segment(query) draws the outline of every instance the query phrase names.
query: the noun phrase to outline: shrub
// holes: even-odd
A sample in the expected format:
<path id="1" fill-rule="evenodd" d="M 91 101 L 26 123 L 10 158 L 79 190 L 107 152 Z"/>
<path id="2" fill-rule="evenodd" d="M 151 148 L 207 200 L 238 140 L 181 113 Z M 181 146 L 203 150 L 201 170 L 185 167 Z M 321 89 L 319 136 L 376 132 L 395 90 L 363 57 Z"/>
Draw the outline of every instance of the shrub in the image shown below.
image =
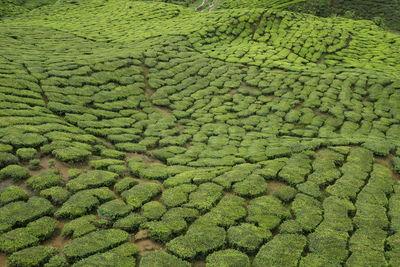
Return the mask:
<path id="1" fill-rule="evenodd" d="M 182 260 L 178 258 L 175 256 L 163 251 L 152 251 L 148 253 L 147 253 L 142 257 L 140 261 L 139 266 L 144 267 L 189 267 L 191 263 Z"/>
<path id="2" fill-rule="evenodd" d="M 0 170 L 0 180 L 11 179 L 12 179 L 15 181 L 21 181 L 26 179 L 30 176 L 29 171 L 25 168 L 18 165 L 8 165 L 8 166 Z"/>
<path id="3" fill-rule="evenodd" d="M 304 194 L 297 194 L 296 197 L 292 203 L 291 209 L 293 210 L 296 220 L 302 227 L 304 231 L 309 232 L 315 229 L 316 226 L 321 222 L 323 213 L 322 207 L 320 202 L 313 198 Z"/>
<path id="4" fill-rule="evenodd" d="M 217 251 L 207 256 L 206 261 L 206 266 L 209 267 L 251 267 L 249 257 L 245 254 L 237 250 L 231 249 L 225 249 L 227 250 L 223 250 Z"/>
<path id="5" fill-rule="evenodd" d="M 250 253 L 255 252 L 265 240 L 272 236 L 271 232 L 267 230 L 258 227 L 252 224 L 244 223 L 237 226 L 232 226 L 227 230 L 228 242 L 233 246 Z"/>
<path id="6" fill-rule="evenodd" d="M 253 264 L 254 267 L 271 266 L 297 266 L 304 248 L 307 240 L 304 236 L 296 234 L 278 234 L 270 241 L 263 246 L 261 248 L 254 259 Z"/>
<path id="7" fill-rule="evenodd" d="M 110 220 L 115 220 L 121 217 L 123 217 L 130 213 L 132 210 L 132 208 L 121 200 L 115 199 L 117 200 L 112 200 L 103 204 L 98 207 L 98 213 L 100 217 Z"/>
<path id="8" fill-rule="evenodd" d="M 115 198 L 114 193 L 106 187 L 99 188 L 86 190 L 83 190 L 74 194 L 55 212 L 55 216 L 61 218 L 73 218 L 81 216 L 86 214 L 92 210 L 103 202 L 111 200 Z"/>
<path id="9" fill-rule="evenodd" d="M 252 197 L 260 195 L 266 192 L 267 190 L 267 184 L 264 179 L 259 175 L 251 175 L 244 180 L 240 182 L 235 183 L 233 186 L 233 191 L 239 195 L 242 196 L 248 197 Z"/>
<path id="10" fill-rule="evenodd" d="M 77 238 L 87 234 L 96 230 L 98 229 L 95 225 L 96 216 L 94 215 L 86 215 L 88 216 L 83 216 L 76 219 L 72 220 L 65 224 L 62 230 L 62 235 L 68 237 Z"/>
<path id="11" fill-rule="evenodd" d="M 115 145 L 115 148 L 121 151 L 135 153 L 142 153 L 146 152 L 147 149 L 146 146 L 140 144 L 130 143 L 119 143 Z"/>
<path id="12" fill-rule="evenodd" d="M 157 195 L 161 192 L 161 185 L 157 183 L 149 183 L 147 184 L 139 184 L 135 186 L 130 189 L 125 191 L 121 194 L 122 198 L 126 201 L 128 205 L 135 209 L 141 207 L 144 203 L 148 201 Z"/>
<path id="13" fill-rule="evenodd" d="M 58 159 L 61 161 L 74 163 L 81 162 L 85 161 L 91 154 L 91 152 L 85 149 L 76 147 L 67 147 L 65 148 L 57 149 L 53 150 L 52 154 Z"/>
<path id="14" fill-rule="evenodd" d="M 198 209 L 202 211 L 206 211 L 210 209 L 222 195 L 223 188 L 220 186 L 213 183 L 205 183 L 203 184 L 202 184 L 194 191 L 189 195 L 189 202 L 183 206 L 186 206 L 184 207 L 194 208 Z"/>
<path id="15" fill-rule="evenodd" d="M 163 191 L 160 201 L 163 203 L 168 207 L 174 207 L 179 206 L 188 201 L 188 197 L 189 193 L 193 192 L 197 187 L 196 185 L 188 184 L 183 184 Z"/>
<path id="16" fill-rule="evenodd" d="M 130 177 L 124 177 L 123 179 L 118 182 L 114 185 L 114 190 L 119 193 L 120 193 L 129 189 L 134 186 L 138 184 L 138 180 Z"/>
<path id="17" fill-rule="evenodd" d="M 1 235 L 0 236 L 0 251 L 4 252 L 8 254 L 15 252 L 22 249 L 33 245 L 37 245 L 39 243 L 39 239 L 27 231 L 23 228 L 17 228 L 19 229 L 12 230 L 8 232 Z"/>
<path id="18" fill-rule="evenodd" d="M 35 158 L 37 152 L 36 149 L 32 148 L 21 148 L 16 151 L 16 153 L 17 155 L 21 161 L 28 161 Z"/>
<path id="19" fill-rule="evenodd" d="M 136 232 L 141 224 L 145 222 L 146 222 L 146 218 L 143 216 L 139 214 L 136 213 L 132 213 L 127 216 L 123 218 L 117 220 L 113 225 L 114 228 L 116 228 L 124 230 L 130 232 Z"/>
<path id="20" fill-rule="evenodd" d="M 96 170 L 94 171 L 90 171 L 86 173 L 80 175 L 76 178 L 68 182 L 66 185 L 68 189 L 74 192 L 85 189 L 87 189 L 104 186 L 109 186 L 113 184 L 116 180 L 118 177 L 118 175 L 114 173 L 106 171 Z"/>
<path id="21" fill-rule="evenodd" d="M 111 229 L 107 230 L 102 230 L 96 231 L 89 233 L 82 237 L 75 239 L 64 248 L 63 252 L 69 261 L 74 262 L 85 257 L 87 257 L 96 253 L 102 252 L 106 250 L 117 246 L 129 240 L 129 234 L 124 231 L 116 229 Z"/>
<path id="22" fill-rule="evenodd" d="M 58 255 L 54 255 L 56 256 L 51 257 L 47 263 L 42 266 L 46 267 L 67 267 L 68 265 L 68 263 L 65 258 Z"/>
<path id="23" fill-rule="evenodd" d="M 40 164 L 40 160 L 38 159 L 33 159 L 29 161 L 28 169 L 31 170 L 40 170 L 42 168 Z"/>
<path id="24" fill-rule="evenodd" d="M 52 235 L 55 230 L 58 223 L 57 220 L 54 219 L 50 217 L 45 216 L 38 219 L 32 222 L 28 223 L 28 224 L 25 229 L 31 234 L 34 236 L 38 238 L 42 241 L 46 239 Z"/>
<path id="25" fill-rule="evenodd" d="M 20 187 L 11 185 L 12 186 L 9 186 L 4 189 L 0 189 L 0 204 L 3 205 L 12 202 L 20 200 L 27 200 L 29 196 L 27 192 L 21 188 Z"/>
<path id="26" fill-rule="evenodd" d="M 107 158 L 112 158 L 119 159 L 123 160 L 125 157 L 125 153 L 121 152 L 117 150 L 109 149 L 103 149 L 100 151 L 100 155 Z"/>
<path id="27" fill-rule="evenodd" d="M 175 238 L 166 244 L 167 249 L 182 258 L 187 259 L 191 259 L 198 255 L 205 255 L 211 251 L 215 250 L 221 247 L 225 244 L 225 230 L 221 227 L 201 225 L 192 225 L 186 233 L 186 234 Z"/>
<path id="28" fill-rule="evenodd" d="M 3 142 L 7 144 L 9 144 L 16 148 L 25 147 L 38 147 L 48 141 L 47 140 L 46 138 L 38 134 L 32 133 L 27 133 L 23 134 L 19 133 L 20 134 L 14 133 L 16 134 L 8 135 L 4 136 L 1 140 Z"/>
<path id="29" fill-rule="evenodd" d="M 18 266 L 31 267 L 42 266 L 54 255 L 58 252 L 56 248 L 51 247 L 39 246 L 27 248 L 14 253 L 9 257 L 8 262 L 9 266 Z"/>
<path id="30" fill-rule="evenodd" d="M 275 196 L 284 202 L 289 202 L 292 200 L 293 200 L 297 193 L 297 191 L 295 188 L 288 186 L 281 186 L 275 191 L 274 196 Z"/>
<path id="31" fill-rule="evenodd" d="M 18 163 L 18 159 L 13 154 L 5 152 L 0 152 L 0 168 L 3 168 L 9 165 Z"/>
<path id="32" fill-rule="evenodd" d="M 270 196 L 262 196 L 257 198 L 250 200 L 248 206 L 248 217 L 245 219 L 249 222 L 253 222 L 259 224 L 257 225 L 268 230 L 273 228 L 277 226 L 281 220 L 281 219 L 285 219 L 290 217 L 290 213 L 288 209 L 283 206 L 280 200 Z"/>
<path id="33" fill-rule="evenodd" d="M 98 160 L 91 160 L 89 163 L 89 164 L 93 169 L 102 170 L 106 170 L 107 168 L 108 167 L 114 165 L 123 165 L 126 163 L 122 160 L 114 159 L 102 159 Z"/>
<path id="34" fill-rule="evenodd" d="M 40 191 L 40 196 L 41 196 L 49 200 L 54 204 L 56 205 L 60 205 L 67 201 L 70 196 L 70 192 L 65 189 L 59 186 L 54 186 Z"/>
<path id="35" fill-rule="evenodd" d="M 58 186 L 62 184 L 62 180 L 61 177 L 57 171 L 53 170 L 47 170 L 31 177 L 27 180 L 27 185 L 35 191 L 40 191 L 44 189 L 46 189 L 53 186 Z"/>
<path id="36" fill-rule="evenodd" d="M 35 197 L 31 197 L 27 202 L 19 201 L 10 203 L 0 208 L 0 232 L 9 229 L 14 226 L 23 226 L 30 222 L 35 220 L 43 216 L 51 214 L 53 207 L 49 201 L 43 198 Z"/>
<path id="37" fill-rule="evenodd" d="M 152 201 L 147 203 L 142 206 L 142 215 L 146 218 L 150 220 L 156 220 L 160 218 L 167 210 L 166 207 L 159 202 L 157 201 Z"/>

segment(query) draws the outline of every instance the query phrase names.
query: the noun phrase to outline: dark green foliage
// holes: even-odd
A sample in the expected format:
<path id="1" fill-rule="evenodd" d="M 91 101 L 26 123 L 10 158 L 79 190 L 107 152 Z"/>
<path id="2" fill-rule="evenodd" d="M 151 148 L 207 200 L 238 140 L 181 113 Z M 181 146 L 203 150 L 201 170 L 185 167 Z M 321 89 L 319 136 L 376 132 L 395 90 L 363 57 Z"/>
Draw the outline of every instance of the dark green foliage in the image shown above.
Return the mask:
<path id="1" fill-rule="evenodd" d="M 147 184 L 139 184 L 135 186 L 128 190 L 124 191 L 121 195 L 124 200 L 129 205 L 133 208 L 135 209 L 141 207 L 144 203 L 148 201 L 157 195 L 161 192 L 161 185 L 157 183 L 149 183 Z"/>
<path id="2" fill-rule="evenodd" d="M 68 182 L 66 185 L 68 189 L 74 192 L 81 190 L 86 189 L 94 188 L 104 186 L 109 186 L 113 184 L 116 180 L 118 176 L 117 174 L 111 172 L 105 171 L 95 170 L 97 171 L 90 171 L 86 173 L 80 175 L 76 178 Z"/>
<path id="3" fill-rule="evenodd" d="M 16 201 L 21 200 L 27 200 L 28 198 L 29 197 L 27 192 L 20 187 L 16 186 L 9 186 L 4 189 L 1 189 L 0 192 L 0 204 L 4 205 L 5 204 Z"/>
<path id="4" fill-rule="evenodd" d="M 315 229 L 316 226 L 320 223 L 322 219 L 323 211 L 320 202 L 313 198 L 304 194 L 297 194 L 292 204 L 291 208 L 296 218 L 296 220 L 301 226 L 305 232 L 309 232 Z"/>
<path id="5" fill-rule="evenodd" d="M 222 195 L 222 187 L 213 183 L 205 183 L 203 184 L 202 184 L 194 191 L 189 195 L 189 201 L 185 206 L 185 207 L 189 207 L 196 208 L 200 210 L 209 210 L 213 205 Z"/>
<path id="6" fill-rule="evenodd" d="M 0 168 L 4 168 L 5 167 L 8 165 L 12 164 L 16 164 L 18 161 L 17 156 L 16 158 L 13 154 L 5 152 L 0 152 Z"/>
<path id="7" fill-rule="evenodd" d="M 70 196 L 70 192 L 63 188 L 59 186 L 54 186 L 40 191 L 40 196 L 46 198 L 56 205 L 60 205 L 67 201 Z"/>
<path id="8" fill-rule="evenodd" d="M 128 214 L 129 214 L 132 209 L 129 205 L 125 204 L 124 201 L 116 199 L 117 200 L 112 200 L 103 204 L 98 207 L 98 213 L 101 218 L 104 218 L 110 220 L 115 220 Z"/>
<path id="9" fill-rule="evenodd" d="M 138 184 L 138 180 L 135 179 L 130 177 L 124 177 L 123 179 L 117 182 L 114 186 L 114 190 L 119 193 L 120 193 L 129 189 L 134 186 Z"/>
<path id="10" fill-rule="evenodd" d="M 38 134 L 32 133 L 26 133 L 24 134 L 17 134 L 7 135 L 0 139 L 4 143 L 12 145 L 14 148 L 27 147 L 34 147 L 34 148 L 38 147 L 48 141 L 47 140 L 46 138 Z"/>
<path id="11" fill-rule="evenodd" d="M 260 246 L 264 241 L 272 235 L 270 231 L 263 229 L 252 224 L 246 223 L 237 226 L 233 226 L 229 228 L 227 232 L 228 242 L 234 246 L 238 248 L 247 252 L 255 252 Z"/>
<path id="12" fill-rule="evenodd" d="M 16 153 L 18 157 L 21 161 L 28 161 L 34 159 L 37 153 L 36 149 L 32 148 L 21 148 L 17 150 Z"/>
<path id="13" fill-rule="evenodd" d="M 233 186 L 233 191 L 239 195 L 242 196 L 248 197 L 252 197 L 260 195 L 266 192 L 267 190 L 267 184 L 264 179 L 259 175 L 251 175 L 244 180 L 240 182 L 235 183 Z"/>
<path id="14" fill-rule="evenodd" d="M 103 187 L 95 189 L 83 190 L 74 194 L 55 212 L 55 216 L 61 218 L 75 218 L 86 214 L 102 203 L 106 201 L 111 200 L 115 198 L 114 193 L 106 187 Z"/>
<path id="15" fill-rule="evenodd" d="M 135 260 L 134 256 L 139 252 L 139 248 L 135 244 L 129 243 L 125 243 L 104 253 L 95 254 L 73 264 L 73 266 L 91 266 L 95 267 L 100 266 L 112 266 L 129 267 L 135 265 Z"/>
<path id="16" fill-rule="evenodd" d="M 284 202 L 288 202 L 292 200 L 293 200 L 297 193 L 297 191 L 295 188 L 288 186 L 281 186 L 275 191 L 274 196 L 275 196 Z"/>
<path id="17" fill-rule="evenodd" d="M 93 231 L 97 230 L 97 228 L 95 224 L 96 216 L 92 215 L 86 215 L 88 216 L 83 216 L 76 219 L 72 220 L 65 224 L 62 230 L 62 235 L 68 237 L 77 238 Z"/>
<path id="18" fill-rule="evenodd" d="M 217 249 L 221 247 L 225 244 L 225 231 L 222 227 L 210 226 L 196 225 L 191 227 L 190 227 L 186 234 L 175 238 L 167 243 L 166 247 L 172 252 L 182 258 L 189 259 L 193 258 L 197 255 L 204 255 L 210 251 Z"/>
<path id="19" fill-rule="evenodd" d="M 117 220 L 113 225 L 114 228 L 116 228 L 124 230 L 129 232 L 133 232 L 137 231 L 139 227 L 142 223 L 146 222 L 146 218 L 143 216 L 139 214 L 135 213 L 132 213 L 127 216 L 123 218 Z"/>
<path id="20" fill-rule="evenodd" d="M 11 179 L 12 179 L 15 181 L 19 181 L 27 179 L 30 175 L 28 170 L 25 168 L 18 165 L 8 165 L 8 166 L 0 170 L 0 180 Z"/>
<path id="21" fill-rule="evenodd" d="M 30 222 L 35 220 L 45 215 L 49 215 L 52 211 L 53 207 L 49 201 L 43 198 L 36 197 L 32 197 L 26 202 L 19 201 L 10 203 L 0 208 L 0 232 L 9 229 L 14 226 L 23 226 Z"/>
<path id="22" fill-rule="evenodd" d="M 46 239 L 52 235 L 56 228 L 58 221 L 50 217 L 45 216 L 28 224 L 25 229 L 34 236 L 38 238 L 42 241 Z"/>
<path id="23" fill-rule="evenodd" d="M 1 235 L 0 236 L 0 251 L 4 252 L 8 254 L 15 252 L 19 250 L 33 245 L 37 245 L 39 243 L 39 239 L 27 231 L 23 228 L 17 228 L 19 229 L 12 230 L 8 232 Z"/>
<path id="24" fill-rule="evenodd" d="M 144 267 L 189 267 L 190 265 L 188 262 L 180 260 L 180 259 L 173 255 L 167 253 L 163 251 L 154 251 L 147 253 L 142 257 L 140 261 L 139 266 Z"/>
<path id="25" fill-rule="evenodd" d="M 65 162 L 69 162 L 73 163 L 80 162 L 87 160 L 90 155 L 91 155 L 91 152 L 85 149 L 76 147 L 66 147 L 68 148 L 55 149 L 52 153 L 55 157 L 61 161 Z"/>
<path id="26" fill-rule="evenodd" d="M 290 213 L 288 209 L 283 206 L 280 200 L 270 196 L 262 196 L 249 201 L 248 208 L 248 215 L 246 221 L 255 223 L 262 228 L 267 229 L 271 229 L 277 226 L 281 220 L 290 217 Z"/>
<path id="27" fill-rule="evenodd" d="M 57 249 L 56 248 L 41 246 L 37 246 L 33 247 L 27 248 L 14 253 L 9 257 L 8 262 L 9 266 L 28 267 L 32 267 L 43 266 L 51 257 L 57 253 Z"/>
<path id="28" fill-rule="evenodd" d="M 227 267 L 250 267 L 250 261 L 247 255 L 239 251 L 232 249 L 225 249 L 227 250 L 223 250 L 217 251 L 207 256 L 206 261 L 206 266 L 213 267 L 218 267 L 222 266 Z"/>
<path id="29" fill-rule="evenodd" d="M 254 259 L 253 264 L 254 267 L 269 266 L 297 266 L 301 254 L 306 243 L 306 238 L 303 236 L 295 234 L 278 234 L 270 241 L 263 246 L 261 248 Z"/>
<path id="30" fill-rule="evenodd" d="M 160 200 L 168 207 L 175 207 L 187 202 L 189 193 L 193 192 L 197 187 L 196 185 L 188 184 L 183 184 L 163 191 L 162 195 Z"/>
<path id="31" fill-rule="evenodd" d="M 157 201 L 152 201 L 147 203 L 142 206 L 142 215 L 149 220 L 156 220 L 160 218 L 167 210 L 166 207 L 159 202 Z"/>
<path id="32" fill-rule="evenodd" d="M 49 187 L 58 186 L 62 184 L 62 180 L 61 177 L 57 171 L 53 170 L 48 170 L 43 172 L 42 172 L 29 178 L 27 181 L 28 186 L 34 190 L 35 191 L 41 191 L 41 190 L 49 188 Z"/>
<path id="33" fill-rule="evenodd" d="M 67 267 L 68 265 L 68 263 L 65 258 L 58 255 L 54 255 L 56 256 L 51 257 L 45 265 L 44 263 L 44 267 Z"/>
<path id="34" fill-rule="evenodd" d="M 63 251 L 68 260 L 73 262 L 96 253 L 105 251 L 106 250 L 117 246 L 127 241 L 129 236 L 126 232 L 121 230 L 115 229 L 108 230 L 101 230 L 90 233 L 82 237 L 75 239 L 64 248 Z"/>

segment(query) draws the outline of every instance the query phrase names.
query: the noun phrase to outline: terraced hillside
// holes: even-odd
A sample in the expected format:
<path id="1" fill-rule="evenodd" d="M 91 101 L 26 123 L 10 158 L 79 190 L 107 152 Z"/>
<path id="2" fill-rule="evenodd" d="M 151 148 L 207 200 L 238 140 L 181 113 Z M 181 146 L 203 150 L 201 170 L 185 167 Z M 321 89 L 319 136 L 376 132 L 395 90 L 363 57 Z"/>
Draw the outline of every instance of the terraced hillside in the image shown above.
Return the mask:
<path id="1" fill-rule="evenodd" d="M 2 17 L 0 28 L 0 266 L 39 266 L 52 267 L 75 266 L 206 267 L 323 266 L 400 266 L 400 36 L 380 28 L 370 21 L 332 17 L 326 18 L 268 8 L 217 9 L 211 12 L 197 12 L 192 8 L 163 2 L 120 0 L 64 0 L 16 15 Z"/>

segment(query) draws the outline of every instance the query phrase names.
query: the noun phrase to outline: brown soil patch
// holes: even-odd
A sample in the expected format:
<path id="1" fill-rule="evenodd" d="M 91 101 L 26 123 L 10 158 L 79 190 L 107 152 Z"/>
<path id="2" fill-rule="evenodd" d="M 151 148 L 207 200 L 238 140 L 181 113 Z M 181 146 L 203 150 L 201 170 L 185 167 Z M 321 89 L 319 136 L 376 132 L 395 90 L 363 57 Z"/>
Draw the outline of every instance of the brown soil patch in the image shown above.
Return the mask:
<path id="1" fill-rule="evenodd" d="M 7 260 L 8 258 L 6 254 L 0 253 L 0 266 L 7 266 Z"/>
<path id="2" fill-rule="evenodd" d="M 63 228 L 66 223 L 65 221 L 61 221 L 57 226 L 57 227 L 51 238 L 44 243 L 44 246 L 49 246 L 61 249 L 65 247 L 71 240 L 69 239 L 67 239 L 63 236 L 61 234 Z"/>
<path id="3" fill-rule="evenodd" d="M 25 190 L 28 193 L 29 197 L 33 196 L 36 194 L 29 188 L 28 188 L 26 184 L 22 183 L 17 183 L 10 179 L 0 182 L 0 189 L 4 189 L 10 186 L 18 186 Z"/>
<path id="4" fill-rule="evenodd" d="M 203 260 L 197 260 L 199 261 L 194 261 L 192 266 L 195 267 L 204 267 L 206 266 L 206 262 Z"/>
<path id="5" fill-rule="evenodd" d="M 266 182 L 268 183 L 268 195 L 272 195 L 276 192 L 279 187 L 286 186 L 286 184 L 282 182 L 278 181 L 270 181 Z"/>
<path id="6" fill-rule="evenodd" d="M 166 250 L 163 246 L 162 244 L 155 242 L 149 239 L 142 239 L 144 240 L 139 240 L 134 243 L 139 247 L 139 255 L 142 256 L 151 251 L 158 250 L 162 250 L 162 251 Z"/>
<path id="7" fill-rule="evenodd" d="M 396 182 L 400 181 L 400 174 L 397 172 L 396 172 L 392 163 L 392 161 L 393 155 L 390 155 L 386 157 L 376 157 L 374 158 L 374 162 L 382 165 L 390 169 L 392 172 L 393 181 Z"/>
<path id="8" fill-rule="evenodd" d="M 149 233 L 148 230 L 141 230 L 134 235 L 134 240 L 137 241 L 141 240 L 146 239 L 149 237 Z"/>

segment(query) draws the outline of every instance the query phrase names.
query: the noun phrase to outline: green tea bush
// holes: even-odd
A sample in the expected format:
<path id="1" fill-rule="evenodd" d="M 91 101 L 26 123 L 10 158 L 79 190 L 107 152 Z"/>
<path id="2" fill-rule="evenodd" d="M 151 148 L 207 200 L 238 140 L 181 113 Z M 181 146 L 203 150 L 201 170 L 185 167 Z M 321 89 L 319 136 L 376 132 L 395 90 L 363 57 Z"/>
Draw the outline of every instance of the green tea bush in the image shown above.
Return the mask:
<path id="1" fill-rule="evenodd" d="M 65 224 L 62 230 L 61 234 L 66 237 L 71 237 L 74 239 L 80 237 L 96 230 L 97 230 L 97 228 L 95 224 L 96 216 L 94 215 L 86 215 L 88 216 L 83 216 L 76 219 L 72 220 Z"/>
<path id="2" fill-rule="evenodd" d="M 76 178 L 70 181 L 66 184 L 66 187 L 70 190 L 74 192 L 81 190 L 99 187 L 104 186 L 109 186 L 115 183 L 116 180 L 118 176 L 117 174 L 111 172 L 98 170 L 94 170 L 96 171 L 90 171 L 86 173 L 80 175 Z"/>
<path id="3" fill-rule="evenodd" d="M 199 186 L 196 190 L 189 194 L 189 202 L 183 206 L 193 208 L 203 211 L 209 210 L 222 195 L 222 187 L 216 184 L 212 183 L 204 183 Z"/>
<path id="4" fill-rule="evenodd" d="M 239 195 L 241 196 L 250 197 L 258 196 L 266 192 L 268 187 L 267 184 L 262 176 L 258 175 L 251 175 L 244 180 L 240 182 L 235 183 L 233 186 L 233 191 Z"/>
<path id="5" fill-rule="evenodd" d="M 223 250 L 217 251 L 207 256 L 206 261 L 206 266 L 212 267 L 223 266 L 241 267 L 239 266 L 247 267 L 251 267 L 249 257 L 245 254 L 237 250 L 231 249 L 225 249 L 227 250 Z"/>
<path id="6" fill-rule="evenodd" d="M 98 207 L 98 213 L 101 218 L 104 218 L 110 220 L 115 220 L 121 217 L 123 217 L 130 213 L 132 210 L 132 208 L 121 200 L 116 199 L 110 201 L 103 204 Z"/>
<path id="7" fill-rule="evenodd" d="M 21 161 L 28 161 L 34 159 L 37 153 L 36 149 L 32 148 L 21 148 L 16 151 L 16 154 Z"/>
<path id="8" fill-rule="evenodd" d="M 89 151 L 85 149 L 76 147 L 68 147 L 64 148 L 58 149 L 53 150 L 52 154 L 58 159 L 61 161 L 75 163 L 84 161 L 88 159 L 88 158 L 92 153 Z"/>
<path id="9" fill-rule="evenodd" d="M 18 165 L 16 165 L 12 164 L 14 165 L 9 165 L 6 167 L 0 170 L 0 179 L 3 180 L 8 179 L 12 179 L 15 181 L 20 181 L 25 180 L 30 177 L 30 175 L 29 171 L 25 168 Z"/>
<path id="10" fill-rule="evenodd" d="M 149 220 L 156 220 L 160 218 L 167 210 L 166 207 L 159 202 L 157 201 L 151 201 L 149 202 L 144 204 L 141 209 L 142 209 L 142 215 Z"/>
<path id="11" fill-rule="evenodd" d="M 89 233 L 82 237 L 75 239 L 64 248 L 63 252 L 69 261 L 74 262 L 85 257 L 87 257 L 96 253 L 102 252 L 106 250 L 117 246 L 129 240 L 129 235 L 124 231 L 116 229 L 110 229 L 108 230 L 102 230 L 96 231 Z"/>
<path id="12" fill-rule="evenodd" d="M 146 184 L 139 184 L 135 186 L 128 190 L 124 191 L 121 195 L 125 202 L 129 205 L 134 209 L 141 207 L 145 202 L 147 202 L 157 195 L 161 192 L 161 185 L 157 183 L 150 183 Z"/>
<path id="13" fill-rule="evenodd" d="M 11 185 L 3 189 L 0 189 L 0 204 L 3 205 L 10 203 L 10 202 L 19 201 L 19 200 L 23 201 L 27 200 L 29 196 L 27 192 L 20 187 Z"/>
<path id="14" fill-rule="evenodd" d="M 124 177 L 124 178 L 116 183 L 115 182 L 114 189 L 115 191 L 119 193 L 120 193 L 129 189 L 138 184 L 138 180 L 130 177 Z"/>
<path id="15" fill-rule="evenodd" d="M 54 186 L 58 186 L 62 184 L 62 180 L 61 177 L 57 171 L 53 170 L 47 170 L 31 177 L 26 181 L 28 186 L 34 190 L 35 191 L 40 191 Z"/>
<path id="16" fill-rule="evenodd" d="M 290 213 L 288 209 L 284 207 L 281 201 L 271 196 L 263 196 L 250 200 L 248 206 L 248 215 L 246 219 L 248 222 L 252 222 L 263 228 L 268 230 L 275 228 L 279 224 L 282 219 L 286 219 L 290 217 Z"/>
<path id="17" fill-rule="evenodd" d="M 139 265 L 143 267 L 188 267 L 191 265 L 187 262 L 182 260 L 175 256 L 163 251 L 151 251 L 153 252 L 146 253 L 141 259 Z"/>
<path id="18" fill-rule="evenodd" d="M 143 216 L 139 214 L 135 213 L 132 213 L 127 216 L 117 220 L 113 225 L 114 228 L 120 229 L 124 230 L 128 232 L 136 232 L 141 224 L 147 221 L 147 219 Z"/>
<path id="19" fill-rule="evenodd" d="M 55 186 L 40 191 L 39 195 L 49 200 L 55 205 L 60 205 L 67 201 L 70 196 L 70 192 L 67 190 L 59 186 Z"/>
<path id="20" fill-rule="evenodd" d="M 9 257 L 8 262 L 9 266 L 25 266 L 27 267 L 42 266 L 54 255 L 58 252 L 56 248 L 51 247 L 39 246 L 27 248 L 14 253 Z"/>
<path id="21" fill-rule="evenodd" d="M 0 152 L 0 167 L 3 168 L 9 165 L 18 163 L 18 159 L 13 154 L 6 152 Z"/>
<path id="22" fill-rule="evenodd" d="M 274 196 L 283 201 L 284 202 L 289 202 L 294 199 L 297 193 L 297 191 L 295 188 L 288 186 L 281 186 L 275 191 Z"/>
<path id="23" fill-rule="evenodd" d="M 237 226 L 231 226 L 227 232 L 228 242 L 232 245 L 244 251 L 249 252 L 255 252 L 261 245 L 267 239 L 272 236 L 271 232 L 263 229 L 252 224 L 244 223 Z"/>
<path id="24" fill-rule="evenodd" d="M 188 196 L 191 192 L 195 191 L 197 187 L 196 185 L 188 184 L 183 184 L 172 188 L 170 188 L 162 192 L 161 201 L 164 204 L 168 207 L 176 207 L 188 202 Z"/>

